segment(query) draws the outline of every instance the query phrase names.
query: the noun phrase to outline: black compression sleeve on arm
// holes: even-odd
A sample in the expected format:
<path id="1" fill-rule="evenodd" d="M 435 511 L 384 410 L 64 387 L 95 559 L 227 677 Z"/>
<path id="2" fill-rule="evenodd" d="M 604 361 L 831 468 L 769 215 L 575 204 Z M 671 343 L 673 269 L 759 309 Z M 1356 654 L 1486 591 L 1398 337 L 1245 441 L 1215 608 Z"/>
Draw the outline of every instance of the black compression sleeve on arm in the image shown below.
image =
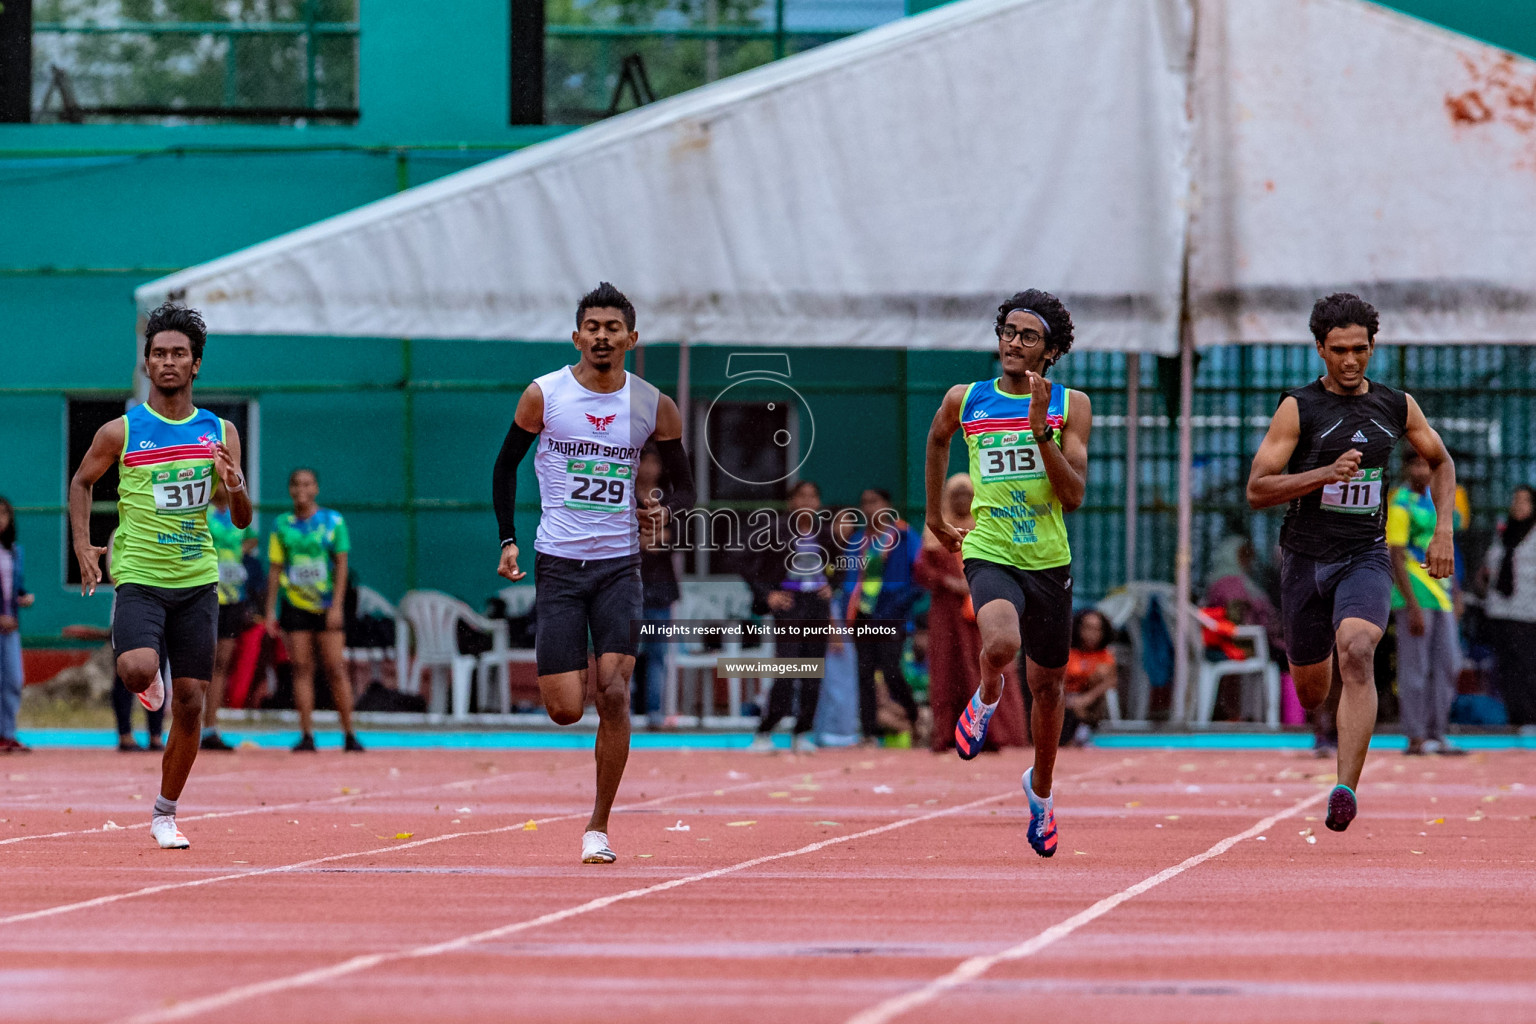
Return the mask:
<path id="1" fill-rule="evenodd" d="M 502 544 L 515 541 L 516 478 L 518 465 L 537 438 L 537 434 L 523 429 L 514 422 L 511 426 L 495 463 L 492 484 L 492 498 Z"/>
<path id="2" fill-rule="evenodd" d="M 680 438 L 657 441 L 656 447 L 663 464 L 664 478 L 670 487 L 664 503 L 673 515 L 692 508 L 696 500 L 696 496 L 689 458 Z"/>

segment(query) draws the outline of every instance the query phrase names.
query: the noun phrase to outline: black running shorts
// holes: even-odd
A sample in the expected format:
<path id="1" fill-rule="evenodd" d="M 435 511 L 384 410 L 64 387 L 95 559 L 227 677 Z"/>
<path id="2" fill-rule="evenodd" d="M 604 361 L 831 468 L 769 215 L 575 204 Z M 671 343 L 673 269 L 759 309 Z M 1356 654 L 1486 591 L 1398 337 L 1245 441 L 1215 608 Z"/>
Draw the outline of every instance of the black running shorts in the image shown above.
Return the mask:
<path id="1" fill-rule="evenodd" d="M 1069 660 L 1073 610 L 1071 565 L 1046 569 L 1027 570 L 975 558 L 968 558 L 963 561 L 964 572 L 970 588 L 973 607 L 979 612 L 985 605 L 995 600 L 1007 600 L 1018 614 L 1023 650 L 1026 656 L 1043 668 L 1053 669 L 1065 666 Z"/>
<path id="2" fill-rule="evenodd" d="M 1322 562 L 1283 548 L 1281 561 L 1282 617 L 1288 659 L 1292 665 L 1304 666 L 1320 663 L 1332 654 L 1338 627 L 1346 617 L 1362 619 L 1385 631 L 1389 619 L 1392 587 L 1391 563 L 1386 545 L 1380 545 L 1338 561 Z"/>
<path id="3" fill-rule="evenodd" d="M 217 635 L 220 640 L 238 638 L 250 627 L 253 614 L 249 602 L 242 601 L 219 606 Z"/>
<path id="4" fill-rule="evenodd" d="M 150 648 L 161 653 L 162 661 L 169 663 L 172 678 L 186 678 L 204 681 L 211 680 L 218 625 L 219 609 L 216 583 L 186 588 L 163 588 L 132 583 L 121 583 L 116 586 L 111 630 L 113 651 L 116 656 L 133 649 Z"/>
<path id="5" fill-rule="evenodd" d="M 327 632 L 327 614 L 323 612 L 319 613 L 296 608 L 284 601 L 279 612 L 279 628 L 285 632 Z"/>
<path id="6" fill-rule="evenodd" d="M 540 676 L 587 670 L 590 632 L 591 648 L 598 655 L 609 654 L 636 655 L 637 645 L 632 633 L 632 621 L 643 618 L 639 555 L 602 559 L 580 560 L 535 553 L 535 639 L 537 670 Z"/>

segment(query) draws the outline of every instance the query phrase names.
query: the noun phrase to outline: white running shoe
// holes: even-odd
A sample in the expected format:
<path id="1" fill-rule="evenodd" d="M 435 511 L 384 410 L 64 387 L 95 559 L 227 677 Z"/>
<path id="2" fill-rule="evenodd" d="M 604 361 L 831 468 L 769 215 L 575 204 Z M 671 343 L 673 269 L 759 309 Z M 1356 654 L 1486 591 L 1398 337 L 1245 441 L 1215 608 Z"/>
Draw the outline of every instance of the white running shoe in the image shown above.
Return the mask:
<path id="1" fill-rule="evenodd" d="M 749 746 L 749 751 L 755 753 L 765 753 L 770 754 L 775 752 L 775 746 L 771 736 L 765 733 L 755 733 Z"/>
<path id="2" fill-rule="evenodd" d="M 608 838 L 604 832 L 596 831 L 586 831 L 583 836 L 582 843 L 582 862 L 588 864 L 611 863 L 616 860 L 616 855 L 609 846 Z"/>
<path id="3" fill-rule="evenodd" d="M 163 707 L 165 699 L 165 687 L 160 675 L 157 673 L 155 680 L 146 690 L 135 695 L 139 701 L 148 712 L 157 712 Z"/>
<path id="4" fill-rule="evenodd" d="M 818 745 L 807 733 L 794 736 L 792 743 L 792 751 L 797 754 L 813 755 L 818 751 Z"/>
<path id="5" fill-rule="evenodd" d="M 190 842 L 177 826 L 174 815 L 153 815 L 150 831 L 161 849 L 186 849 L 190 847 Z"/>

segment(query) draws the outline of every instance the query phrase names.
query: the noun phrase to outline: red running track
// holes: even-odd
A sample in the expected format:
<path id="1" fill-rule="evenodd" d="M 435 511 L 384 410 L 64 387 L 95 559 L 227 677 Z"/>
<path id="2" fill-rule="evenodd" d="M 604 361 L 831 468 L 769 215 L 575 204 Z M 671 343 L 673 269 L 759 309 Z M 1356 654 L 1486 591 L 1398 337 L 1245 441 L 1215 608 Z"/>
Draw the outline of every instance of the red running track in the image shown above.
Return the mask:
<path id="1" fill-rule="evenodd" d="M 824 751 L 813 758 L 696 751 L 636 751 L 611 830 L 618 864 L 583 866 L 577 856 L 593 782 L 588 752 L 384 752 L 355 757 L 251 751 L 202 758 L 181 805 L 191 851 L 157 850 L 145 828 L 157 778 L 155 761 L 108 753 L 41 752 L 0 762 L 0 1021 L 96 1021 L 551 1021 L 883 1024 L 887 1021 L 1369 1022 L 1536 1022 L 1536 785 L 1529 756 L 1513 751 L 1442 760 L 1373 753 L 1361 791 L 1362 815 L 1345 835 L 1326 832 L 1319 818 L 1332 767 L 1298 752 L 1066 750 L 1058 768 L 1059 854 L 1043 862 L 1026 847 L 1021 751 L 966 762 L 916 751 Z"/>

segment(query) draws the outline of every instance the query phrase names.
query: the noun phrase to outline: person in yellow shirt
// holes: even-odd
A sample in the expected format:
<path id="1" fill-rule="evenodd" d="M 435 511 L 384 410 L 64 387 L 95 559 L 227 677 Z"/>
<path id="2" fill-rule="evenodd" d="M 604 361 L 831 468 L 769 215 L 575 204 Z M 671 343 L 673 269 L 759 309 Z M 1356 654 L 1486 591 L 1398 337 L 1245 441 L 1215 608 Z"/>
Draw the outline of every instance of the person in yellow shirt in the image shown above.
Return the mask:
<path id="1" fill-rule="evenodd" d="M 1465 753 L 1447 743 L 1445 737 L 1461 656 L 1454 600 L 1455 579 L 1435 579 L 1423 568 L 1424 552 L 1435 531 L 1437 516 L 1429 491 L 1431 472 L 1424 458 L 1411 448 L 1404 457 L 1405 482 L 1393 492 L 1388 508 L 1386 534 L 1394 582 L 1392 601 L 1397 628 L 1398 680 L 1401 725 L 1408 738 L 1406 755 Z"/>

